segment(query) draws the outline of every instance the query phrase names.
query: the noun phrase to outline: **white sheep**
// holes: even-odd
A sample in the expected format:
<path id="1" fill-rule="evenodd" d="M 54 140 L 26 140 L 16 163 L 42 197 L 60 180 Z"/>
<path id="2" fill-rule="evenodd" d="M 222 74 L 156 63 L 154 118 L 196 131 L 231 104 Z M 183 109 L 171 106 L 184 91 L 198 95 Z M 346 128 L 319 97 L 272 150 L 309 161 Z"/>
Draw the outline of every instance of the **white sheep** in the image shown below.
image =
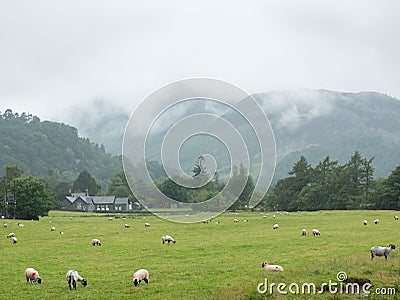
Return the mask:
<path id="1" fill-rule="evenodd" d="M 388 256 L 392 250 L 393 250 L 396 248 L 394 244 L 389 244 L 389 246 L 387 247 L 375 246 L 371 247 L 370 251 L 371 255 L 371 261 L 374 257 L 375 256 L 385 256 L 386 261 L 388 257 Z"/>
<path id="2" fill-rule="evenodd" d="M 220 221 L 216 221 L 215 224 L 219 225 L 220 223 Z"/>
<path id="3" fill-rule="evenodd" d="M 18 242 L 17 238 L 14 236 L 10 239 L 12 239 L 13 243 L 14 244 Z"/>
<path id="4" fill-rule="evenodd" d="M 68 283 L 70 291 L 72 288 L 76 290 L 76 282 L 82 282 L 80 283 L 84 286 L 87 286 L 87 280 L 79 275 L 79 273 L 75 270 L 69 270 L 66 275 L 66 279 Z"/>
<path id="5" fill-rule="evenodd" d="M 125 229 L 126 228 L 130 228 L 131 227 L 127 224 L 124 224 Z"/>
<path id="6" fill-rule="evenodd" d="M 316 235 L 320 236 L 321 233 L 320 232 L 318 229 L 313 229 L 312 232 L 314 236 L 318 236 Z"/>
<path id="7" fill-rule="evenodd" d="M 276 230 L 280 227 L 279 226 L 278 224 L 274 224 L 273 227 L 274 230 Z"/>
<path id="8" fill-rule="evenodd" d="M 101 246 L 101 241 L 98 239 L 92 239 L 92 242 L 91 242 L 94 247 L 96 245 Z"/>
<path id="9" fill-rule="evenodd" d="M 238 223 L 240 221 L 238 219 L 234 219 L 233 221 L 234 223 Z"/>
<path id="10" fill-rule="evenodd" d="M 24 227 L 25 225 L 21 223 L 18 223 L 19 228 L 20 227 Z"/>
<path id="11" fill-rule="evenodd" d="M 111 217 L 109 217 L 108 220 L 112 221 L 114 219 Z"/>
<path id="12" fill-rule="evenodd" d="M 307 233 L 306 229 L 302 229 L 302 236 L 306 236 L 307 234 Z"/>
<path id="13" fill-rule="evenodd" d="M 248 219 L 244 219 L 243 222 L 248 222 Z"/>
<path id="14" fill-rule="evenodd" d="M 368 224 L 367 220 L 363 220 L 363 224 L 366 225 Z"/>
<path id="15" fill-rule="evenodd" d="M 49 230 L 54 231 L 57 229 L 54 227 L 55 226 L 51 227 L 51 229 Z"/>
<path id="16" fill-rule="evenodd" d="M 144 224 L 145 227 L 150 227 L 150 223 L 146 222 Z"/>
<path id="17" fill-rule="evenodd" d="M 171 236 L 167 235 L 163 235 L 162 238 L 162 243 L 165 244 L 163 243 L 168 242 L 168 244 L 171 242 L 176 243 L 176 242 Z"/>
<path id="18" fill-rule="evenodd" d="M 374 222 L 376 225 L 380 224 L 380 220 L 379 219 L 375 219 Z"/>
<path id="19" fill-rule="evenodd" d="M 7 237 L 8 238 L 15 237 L 15 233 L 12 232 L 8 234 Z"/>
<path id="20" fill-rule="evenodd" d="M 135 286 L 138 286 L 142 280 L 148 284 L 149 276 L 149 272 L 145 269 L 141 269 L 137 271 L 133 274 L 133 282 Z"/>
<path id="21" fill-rule="evenodd" d="M 279 271 L 283 271 L 283 267 L 278 265 L 272 265 L 268 264 L 268 262 L 266 261 L 262 263 L 262 267 L 266 270 Z"/>
<path id="22" fill-rule="evenodd" d="M 399 218 L 396 214 L 394 217 L 395 222 L 396 220 L 397 222 Z M 6 223 L 5 225 L 7 225 Z"/>
<path id="23" fill-rule="evenodd" d="M 4 228 L 7 228 L 8 226 L 7 222 L 6 224 L 5 222 L 3 225 Z"/>
<path id="24" fill-rule="evenodd" d="M 41 283 L 41 279 L 39 275 L 38 271 L 33 268 L 27 268 L 25 271 L 25 273 L 26 281 L 29 282 L 33 283 L 38 282 L 40 285 Z"/>

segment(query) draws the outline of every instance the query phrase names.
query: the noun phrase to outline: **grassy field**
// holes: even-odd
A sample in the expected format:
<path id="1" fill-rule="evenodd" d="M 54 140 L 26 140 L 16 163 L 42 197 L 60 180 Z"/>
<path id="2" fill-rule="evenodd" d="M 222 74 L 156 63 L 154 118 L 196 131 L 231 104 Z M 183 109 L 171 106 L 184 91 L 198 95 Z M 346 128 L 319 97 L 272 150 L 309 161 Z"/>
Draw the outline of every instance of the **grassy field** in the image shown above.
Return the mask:
<path id="1" fill-rule="evenodd" d="M 337 282 L 336 275 L 339 271 L 346 272 L 349 277 L 368 278 L 376 288 L 395 288 L 397 296 L 370 296 L 369 299 L 400 299 L 400 256 L 398 252 L 400 245 L 400 221 L 394 221 L 393 216 L 399 212 L 383 211 L 325 211 L 279 214 L 273 219 L 271 211 L 267 218 L 262 218 L 263 213 L 225 213 L 208 224 L 184 224 L 169 222 L 154 216 L 127 215 L 127 219 L 114 218 L 111 222 L 106 215 L 79 214 L 64 212 L 51 212 L 49 216 L 36 221 L 4 220 L 10 227 L 0 229 L 4 235 L 0 240 L 1 262 L 0 299 L 250 299 L 334 299 L 354 299 L 353 296 L 325 293 L 321 295 L 292 295 L 287 287 L 288 295 L 281 295 L 276 291 L 262 295 L 257 290 L 257 286 L 267 278 L 269 282 L 291 284 L 313 283 L 318 287 L 330 280 Z M 386 245 L 393 243 L 399 248 L 390 254 L 388 261 L 381 257 L 370 260 L 369 248 L 374 245 Z M 69 291 L 65 276 L 68 269 L 75 269 L 88 280 L 87 288 L 78 283 L 76 291 Z M 142 283 L 138 288 L 132 285 L 132 273 L 139 268 L 147 268 L 150 273 L 149 285 Z M 38 270 L 42 279 L 42 284 L 27 284 L 23 274 L 26 267 L 32 267 Z M 284 272 L 265 271 L 261 266 L 264 260 L 283 266 Z M 162 234 L 170 234 L 177 240 L 176 244 L 161 244 Z M 16 245 L 5 236 L 10 232 L 14 232 L 19 241 Z M 91 246 L 91 238 L 99 238 L 103 246 Z M 321 236 L 310 235 L 312 228 L 319 228 Z M 301 236 L 301 228 L 306 228 L 309 234 L 305 237 Z M 377 217 L 382 221 L 378 226 L 372 223 Z M 151 228 L 145 228 L 143 222 L 150 222 Z M 279 224 L 279 230 L 272 230 L 275 223 Z M 361 223 L 365 219 L 369 221 L 366 227 Z M 17 227 L 18 222 L 24 223 L 25 227 Z M 56 226 L 56 232 L 49 231 L 52 226 Z M 232 223 L 234 218 L 241 220 L 236 224 Z M 130 224 L 130 228 L 124 229 L 124 223 Z"/>

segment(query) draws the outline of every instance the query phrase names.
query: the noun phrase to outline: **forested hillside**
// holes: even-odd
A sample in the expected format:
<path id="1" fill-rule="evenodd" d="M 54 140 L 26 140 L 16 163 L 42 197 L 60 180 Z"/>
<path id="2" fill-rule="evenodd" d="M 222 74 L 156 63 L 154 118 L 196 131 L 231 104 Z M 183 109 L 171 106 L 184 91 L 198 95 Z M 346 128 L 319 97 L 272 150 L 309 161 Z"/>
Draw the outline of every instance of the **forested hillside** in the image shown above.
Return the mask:
<path id="1" fill-rule="evenodd" d="M 79 137 L 77 129 L 68 125 L 61 123 L 46 121 L 42 121 L 36 116 L 29 115 L 25 113 L 20 114 L 13 113 L 11 109 L 7 109 L 4 113 L 0 113 L 0 176 L 4 175 L 5 165 L 15 165 L 24 171 L 24 175 L 45 176 L 51 174 L 56 174 L 64 181 L 71 181 L 75 180 L 80 172 L 86 170 L 92 174 L 98 183 L 105 189 L 113 176 L 123 168 L 120 156 L 113 156 L 105 152 L 104 146 L 92 143 L 88 138 Z"/>

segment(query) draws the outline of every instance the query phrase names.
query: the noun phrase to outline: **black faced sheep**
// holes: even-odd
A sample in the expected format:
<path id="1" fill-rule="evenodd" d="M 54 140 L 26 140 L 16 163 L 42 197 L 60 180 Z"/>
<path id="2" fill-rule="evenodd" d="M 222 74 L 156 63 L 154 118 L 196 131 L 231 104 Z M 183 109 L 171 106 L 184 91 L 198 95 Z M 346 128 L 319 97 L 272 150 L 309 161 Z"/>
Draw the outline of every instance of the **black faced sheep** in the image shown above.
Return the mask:
<path id="1" fill-rule="evenodd" d="M 240 221 L 238 219 L 234 219 L 233 221 L 234 223 L 238 223 Z"/>
<path id="2" fill-rule="evenodd" d="M 25 271 L 25 273 L 26 281 L 29 282 L 33 283 L 38 282 L 40 285 L 41 283 L 41 279 L 39 275 L 38 271 L 37 271 L 33 268 L 28 268 Z"/>
<path id="3" fill-rule="evenodd" d="M 55 226 L 51 227 L 51 229 L 49 230 L 54 231 L 57 229 L 54 227 Z"/>
<path id="4" fill-rule="evenodd" d="M 14 236 L 12 237 L 11 237 L 13 244 L 16 244 L 18 241 L 16 237 Z"/>
<path id="5" fill-rule="evenodd" d="M 396 220 L 397 222 L 399 218 L 396 214 L 394 217 L 395 222 Z M 5 225 L 7 225 L 6 223 Z"/>
<path id="6" fill-rule="evenodd" d="M 365 225 L 369 224 L 367 222 L 367 220 L 363 220 L 363 224 Z"/>
<path id="7" fill-rule="evenodd" d="M 94 247 L 96 245 L 101 246 L 101 243 L 99 239 L 92 239 L 92 242 L 91 242 Z"/>
<path id="8" fill-rule="evenodd" d="M 283 267 L 278 265 L 272 265 L 268 264 L 268 262 L 266 261 L 262 263 L 262 267 L 266 270 L 279 271 L 283 271 Z"/>
<path id="9" fill-rule="evenodd" d="M 7 222 L 6 224 L 5 222 L 3 225 L 4 228 L 7 228 L 8 226 Z"/>
<path id="10" fill-rule="evenodd" d="M 380 220 L 379 219 L 375 219 L 374 222 L 376 225 L 380 224 Z"/>
<path id="11" fill-rule="evenodd" d="M 144 224 L 145 227 L 150 227 L 150 223 L 147 222 L 145 223 Z"/>
<path id="12" fill-rule="evenodd" d="M 274 224 L 273 227 L 274 230 L 276 230 L 280 227 L 279 226 L 278 224 Z"/>
<path id="13" fill-rule="evenodd" d="M 141 269 L 137 271 L 133 274 L 133 282 L 135 286 L 138 286 L 142 280 L 148 284 L 149 276 L 149 272 L 145 269 Z"/>
<path id="14" fill-rule="evenodd" d="M 79 275 L 79 273 L 75 270 L 69 270 L 66 275 L 66 279 L 69 285 L 69 286 L 70 291 L 72 288 L 76 290 L 76 282 L 82 282 L 80 283 L 84 286 L 87 286 L 87 280 Z"/>
<path id="15" fill-rule="evenodd" d="M 163 235 L 162 238 L 162 243 L 164 244 L 166 242 L 170 243 L 171 242 L 176 243 L 176 242 L 171 236 L 167 235 Z"/>
<path id="16" fill-rule="evenodd" d="M 388 257 L 388 256 L 392 250 L 393 250 L 396 248 L 394 244 L 389 244 L 389 246 L 387 247 L 375 246 L 371 247 L 370 251 L 371 255 L 371 259 L 375 258 L 373 257 L 376 256 L 385 256 L 386 261 Z"/>
<path id="17" fill-rule="evenodd" d="M 314 236 L 318 236 L 316 235 L 320 236 L 320 231 L 317 229 L 313 229 L 312 232 Z"/>
<path id="18" fill-rule="evenodd" d="M 306 229 L 302 229 L 302 236 L 306 236 L 307 234 L 307 233 Z"/>
<path id="19" fill-rule="evenodd" d="M 125 228 L 129 228 L 130 227 L 129 224 L 124 224 L 124 225 Z"/>
<path id="20" fill-rule="evenodd" d="M 15 237 L 15 233 L 12 232 L 8 234 L 7 237 L 8 238 Z"/>

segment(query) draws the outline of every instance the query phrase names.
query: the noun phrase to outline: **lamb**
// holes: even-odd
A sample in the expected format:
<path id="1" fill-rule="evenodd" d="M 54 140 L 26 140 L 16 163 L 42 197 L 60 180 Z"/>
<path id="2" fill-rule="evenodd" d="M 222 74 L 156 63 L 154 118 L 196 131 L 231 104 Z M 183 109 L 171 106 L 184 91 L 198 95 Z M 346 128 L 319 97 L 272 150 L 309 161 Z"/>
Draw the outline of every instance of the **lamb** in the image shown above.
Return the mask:
<path id="1" fill-rule="evenodd" d="M 12 238 L 13 244 L 17 243 L 18 241 L 16 237 L 14 235 Z"/>
<path id="2" fill-rule="evenodd" d="M 76 290 L 76 282 L 82 282 L 80 283 L 84 286 L 87 286 L 87 280 L 79 275 L 79 273 L 75 270 L 69 270 L 66 275 L 66 279 L 69 285 L 69 286 L 70 291 L 72 288 Z"/>
<path id="3" fill-rule="evenodd" d="M 269 265 L 267 261 L 266 261 L 262 263 L 262 267 L 266 270 L 279 271 L 283 271 L 283 267 L 278 265 Z"/>
<path id="4" fill-rule="evenodd" d="M 162 238 L 162 243 L 165 244 L 163 243 L 168 242 L 168 244 L 171 242 L 176 243 L 176 242 L 171 236 L 167 235 L 163 235 Z"/>
<path id="5" fill-rule="evenodd" d="M 374 256 L 385 256 L 386 261 L 390 252 L 396 248 L 394 244 L 389 244 L 389 246 L 387 247 L 375 246 L 371 247 L 370 251 L 371 255 L 371 260 L 373 260 Z"/>
<path id="6" fill-rule="evenodd" d="M 149 276 L 149 272 L 145 269 L 141 269 L 137 271 L 133 274 L 133 282 L 135 286 L 138 286 L 142 280 L 148 284 Z"/>
<path id="7" fill-rule="evenodd" d="M 8 234 L 7 237 L 8 238 L 15 237 L 15 233 L 12 232 Z"/>
<path id="8" fill-rule="evenodd" d="M 374 222 L 376 225 L 380 224 L 380 220 L 379 219 L 375 219 Z"/>
<path id="9" fill-rule="evenodd" d="M 306 229 L 302 229 L 302 236 L 306 236 L 307 234 L 307 233 Z"/>
<path id="10" fill-rule="evenodd" d="M 396 214 L 394 217 L 395 222 L 396 220 L 397 222 L 399 218 Z M 7 225 L 6 223 L 5 225 Z"/>
<path id="11" fill-rule="evenodd" d="M 320 236 L 320 231 L 317 229 L 313 229 L 312 232 L 315 237 L 317 235 Z"/>
<path id="12" fill-rule="evenodd" d="M 276 230 L 280 227 L 279 226 L 278 224 L 274 224 L 273 227 L 274 230 Z"/>
<path id="13" fill-rule="evenodd" d="M 147 222 L 145 223 L 144 224 L 145 227 L 150 227 L 150 223 Z"/>
<path id="14" fill-rule="evenodd" d="M 39 275 L 38 271 L 33 268 L 27 268 L 25 271 L 25 273 L 26 281 L 29 282 L 33 283 L 38 282 L 40 285 L 41 283 L 41 279 Z"/>
<path id="15" fill-rule="evenodd" d="M 367 225 L 367 220 L 363 220 L 363 224 L 366 225 Z"/>
<path id="16" fill-rule="evenodd" d="M 101 246 L 101 241 L 98 239 L 92 239 L 92 242 L 91 242 L 94 247 L 96 245 Z"/>

